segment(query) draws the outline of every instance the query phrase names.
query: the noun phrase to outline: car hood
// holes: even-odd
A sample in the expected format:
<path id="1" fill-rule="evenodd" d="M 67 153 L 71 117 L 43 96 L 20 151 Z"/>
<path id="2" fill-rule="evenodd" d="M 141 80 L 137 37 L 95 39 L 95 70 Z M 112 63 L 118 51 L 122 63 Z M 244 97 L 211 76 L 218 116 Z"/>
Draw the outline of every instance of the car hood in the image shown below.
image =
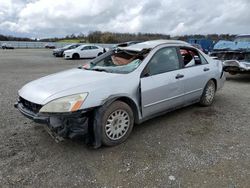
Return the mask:
<path id="1" fill-rule="evenodd" d="M 75 51 L 75 49 L 70 49 L 72 50 L 66 50 L 63 52 L 67 53 L 71 53 Z"/>
<path id="2" fill-rule="evenodd" d="M 102 72 L 92 71 L 81 69 L 76 68 L 69 70 L 50 75 L 33 81 L 27 84 L 19 90 L 19 96 L 29 101 L 34 103 L 43 105 L 52 100 L 58 98 L 58 94 L 63 93 L 68 93 L 64 96 L 76 94 L 80 92 L 89 92 L 90 89 L 94 87 L 108 82 L 112 82 L 111 80 L 115 77 L 119 76 L 119 74 L 115 74 Z"/>
<path id="3" fill-rule="evenodd" d="M 54 52 L 65 50 L 62 48 L 57 48 L 52 51 L 56 51 Z"/>

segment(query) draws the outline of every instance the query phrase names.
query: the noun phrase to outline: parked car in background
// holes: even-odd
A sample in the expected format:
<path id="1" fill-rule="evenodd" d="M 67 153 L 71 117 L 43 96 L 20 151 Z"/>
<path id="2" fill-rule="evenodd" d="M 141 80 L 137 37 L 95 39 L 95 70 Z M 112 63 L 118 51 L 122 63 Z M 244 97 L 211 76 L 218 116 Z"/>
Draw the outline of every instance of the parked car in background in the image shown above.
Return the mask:
<path id="1" fill-rule="evenodd" d="M 67 59 L 72 59 L 89 58 L 94 58 L 106 52 L 107 51 L 103 48 L 99 46 L 95 45 L 85 44 L 87 45 L 82 45 L 74 49 L 64 51 L 64 58 Z"/>
<path id="2" fill-rule="evenodd" d="M 222 88 L 225 80 L 222 64 L 217 60 L 211 58 L 199 50 L 186 43 L 181 41 L 161 40 L 156 40 L 137 44 L 126 47 L 122 47 L 109 51 L 101 56 L 96 58 L 83 66 L 65 71 L 38 79 L 27 84 L 18 92 L 19 98 L 15 106 L 21 113 L 37 122 L 47 124 L 47 129 L 49 133 L 58 139 L 88 135 L 88 142 L 91 142 L 96 148 L 102 145 L 111 146 L 119 144 L 126 140 L 130 134 L 135 123 L 139 124 L 158 115 L 195 103 L 199 103 L 203 106 L 208 106 L 212 104 L 214 100 L 216 91 Z M 89 45 L 79 46 L 79 50 Z"/>
<path id="3" fill-rule="evenodd" d="M 55 49 L 56 48 L 54 44 L 50 43 L 47 43 L 47 45 L 46 43 L 44 47 L 50 49 Z"/>
<path id="4" fill-rule="evenodd" d="M 224 69 L 227 73 L 228 72 L 233 75 L 239 73 L 250 73 L 250 35 L 240 35 L 236 37 L 234 41 L 230 41 L 222 40 L 217 43 L 216 44 L 211 54 L 211 56 L 215 57 L 223 61 Z"/>
<path id="5" fill-rule="evenodd" d="M 14 49 L 14 48 L 11 44 L 7 43 L 4 43 L 1 45 L 2 49 Z"/>
<path id="6" fill-rule="evenodd" d="M 74 49 L 80 46 L 82 44 L 72 44 L 65 46 L 61 48 L 54 49 L 53 51 L 53 55 L 57 57 L 63 57 L 63 55 L 64 51 L 72 49 Z"/>
<path id="7" fill-rule="evenodd" d="M 141 43 L 138 41 L 127 41 L 129 42 L 125 42 L 117 44 L 114 45 L 113 48 L 122 47 L 126 47 L 134 44 Z"/>

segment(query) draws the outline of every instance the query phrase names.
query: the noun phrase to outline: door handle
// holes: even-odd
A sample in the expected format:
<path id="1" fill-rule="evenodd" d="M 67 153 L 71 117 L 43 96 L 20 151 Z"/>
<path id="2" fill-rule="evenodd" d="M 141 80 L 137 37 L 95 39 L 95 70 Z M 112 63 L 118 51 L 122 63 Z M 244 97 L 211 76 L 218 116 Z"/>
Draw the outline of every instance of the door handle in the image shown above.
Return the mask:
<path id="1" fill-rule="evenodd" d="M 205 72 L 210 70 L 210 69 L 206 67 L 202 70 L 204 71 L 205 71 Z"/>
<path id="2" fill-rule="evenodd" d="M 178 79 L 183 78 L 185 76 L 181 74 L 177 74 L 175 78 Z"/>

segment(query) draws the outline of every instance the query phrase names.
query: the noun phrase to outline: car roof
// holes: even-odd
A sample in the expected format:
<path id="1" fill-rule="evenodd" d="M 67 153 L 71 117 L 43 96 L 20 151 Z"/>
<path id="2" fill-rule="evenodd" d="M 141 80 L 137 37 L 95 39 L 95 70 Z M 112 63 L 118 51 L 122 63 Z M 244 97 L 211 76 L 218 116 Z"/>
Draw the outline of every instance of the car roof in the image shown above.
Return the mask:
<path id="1" fill-rule="evenodd" d="M 92 44 L 81 44 L 79 47 L 92 46 L 100 47 L 98 45 Z"/>
<path id="2" fill-rule="evenodd" d="M 149 49 L 156 48 L 154 47 L 164 44 L 168 44 L 181 45 L 185 45 L 192 46 L 188 43 L 183 41 L 177 40 L 150 40 L 152 41 L 148 41 L 144 42 L 131 45 L 127 47 L 119 47 L 119 49 L 133 51 L 140 51 L 144 49 Z"/>

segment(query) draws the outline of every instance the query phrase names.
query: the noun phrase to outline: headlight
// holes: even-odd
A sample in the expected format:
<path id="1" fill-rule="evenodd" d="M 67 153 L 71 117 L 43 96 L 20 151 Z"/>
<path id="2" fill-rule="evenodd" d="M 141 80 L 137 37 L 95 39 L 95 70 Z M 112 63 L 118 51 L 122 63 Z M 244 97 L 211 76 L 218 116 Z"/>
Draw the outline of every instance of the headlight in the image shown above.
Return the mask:
<path id="1" fill-rule="evenodd" d="M 81 94 L 73 95 L 57 99 L 54 100 L 46 104 L 41 108 L 39 112 L 49 112 L 54 113 L 69 112 L 73 112 L 79 110 L 79 109 L 83 103 L 86 98 L 88 94 L 89 93 L 85 93 Z"/>

